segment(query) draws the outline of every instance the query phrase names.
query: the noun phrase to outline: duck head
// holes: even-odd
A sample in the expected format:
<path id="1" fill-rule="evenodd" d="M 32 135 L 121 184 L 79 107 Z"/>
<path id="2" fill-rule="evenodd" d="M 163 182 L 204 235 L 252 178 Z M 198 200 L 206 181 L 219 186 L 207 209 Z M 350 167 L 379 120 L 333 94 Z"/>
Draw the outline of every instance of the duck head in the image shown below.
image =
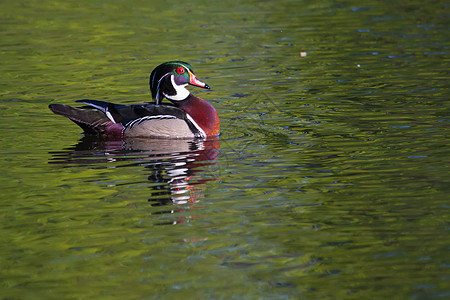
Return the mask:
<path id="1" fill-rule="evenodd" d="M 150 88 L 153 98 L 156 100 L 156 104 L 160 104 L 161 100 L 165 97 L 173 102 L 177 101 L 181 101 L 187 98 L 191 92 L 185 88 L 188 84 L 208 89 L 210 88 L 207 84 L 198 80 L 194 73 L 190 64 L 180 61 L 170 61 L 162 64 L 156 67 L 152 72 L 149 79 Z"/>

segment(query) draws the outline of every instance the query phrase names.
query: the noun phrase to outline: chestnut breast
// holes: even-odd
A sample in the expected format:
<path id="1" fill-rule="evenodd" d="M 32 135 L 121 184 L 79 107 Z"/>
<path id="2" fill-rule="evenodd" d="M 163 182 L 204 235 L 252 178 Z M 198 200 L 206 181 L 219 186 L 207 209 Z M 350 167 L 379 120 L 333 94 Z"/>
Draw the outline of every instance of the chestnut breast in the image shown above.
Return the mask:
<path id="1" fill-rule="evenodd" d="M 207 136 L 211 136 L 218 135 L 220 130 L 220 122 L 218 114 L 216 110 L 213 105 L 202 99 L 191 94 L 186 100 L 181 101 L 177 103 L 178 107 L 182 109 L 190 115 L 195 121 L 205 132 Z"/>

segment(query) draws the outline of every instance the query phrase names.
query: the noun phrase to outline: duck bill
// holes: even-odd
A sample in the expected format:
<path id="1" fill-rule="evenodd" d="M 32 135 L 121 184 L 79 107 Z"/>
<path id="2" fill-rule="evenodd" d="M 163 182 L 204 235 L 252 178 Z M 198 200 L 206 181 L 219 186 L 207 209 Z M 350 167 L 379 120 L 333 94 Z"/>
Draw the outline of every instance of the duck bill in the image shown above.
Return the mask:
<path id="1" fill-rule="evenodd" d="M 197 77 L 190 71 L 188 71 L 190 77 L 189 84 L 200 87 L 208 89 L 210 89 L 209 85 L 197 79 Z"/>

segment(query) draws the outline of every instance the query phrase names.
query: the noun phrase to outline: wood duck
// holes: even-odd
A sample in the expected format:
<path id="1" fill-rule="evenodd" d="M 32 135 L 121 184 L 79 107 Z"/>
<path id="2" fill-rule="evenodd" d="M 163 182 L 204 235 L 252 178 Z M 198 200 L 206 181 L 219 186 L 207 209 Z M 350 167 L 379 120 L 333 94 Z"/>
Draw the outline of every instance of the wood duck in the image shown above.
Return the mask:
<path id="1" fill-rule="evenodd" d="M 104 135 L 118 137 L 141 137 L 178 139 L 195 138 L 204 138 L 218 135 L 220 126 L 219 117 L 215 108 L 206 101 L 190 93 L 186 88 L 188 84 L 208 89 L 211 87 L 197 79 L 190 64 L 180 61 L 170 61 L 157 66 L 150 75 L 149 81 L 151 94 L 156 103 L 146 103 L 127 105 L 122 105 L 101 101 L 84 99 L 76 101 L 87 105 L 82 107 L 73 107 L 61 104 L 50 104 L 49 107 L 54 113 L 67 117 L 82 128 L 86 134 Z M 170 100 L 173 104 L 159 105 L 164 98 Z"/>

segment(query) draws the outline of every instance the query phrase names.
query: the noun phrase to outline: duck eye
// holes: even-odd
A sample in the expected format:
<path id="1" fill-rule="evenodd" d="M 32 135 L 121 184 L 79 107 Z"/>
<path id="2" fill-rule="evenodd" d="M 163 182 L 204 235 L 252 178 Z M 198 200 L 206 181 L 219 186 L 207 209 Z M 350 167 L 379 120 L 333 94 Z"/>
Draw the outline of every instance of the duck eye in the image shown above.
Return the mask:
<path id="1" fill-rule="evenodd" d="M 179 66 L 176 70 L 177 73 L 179 74 L 183 74 L 185 72 L 184 68 L 180 67 Z"/>

